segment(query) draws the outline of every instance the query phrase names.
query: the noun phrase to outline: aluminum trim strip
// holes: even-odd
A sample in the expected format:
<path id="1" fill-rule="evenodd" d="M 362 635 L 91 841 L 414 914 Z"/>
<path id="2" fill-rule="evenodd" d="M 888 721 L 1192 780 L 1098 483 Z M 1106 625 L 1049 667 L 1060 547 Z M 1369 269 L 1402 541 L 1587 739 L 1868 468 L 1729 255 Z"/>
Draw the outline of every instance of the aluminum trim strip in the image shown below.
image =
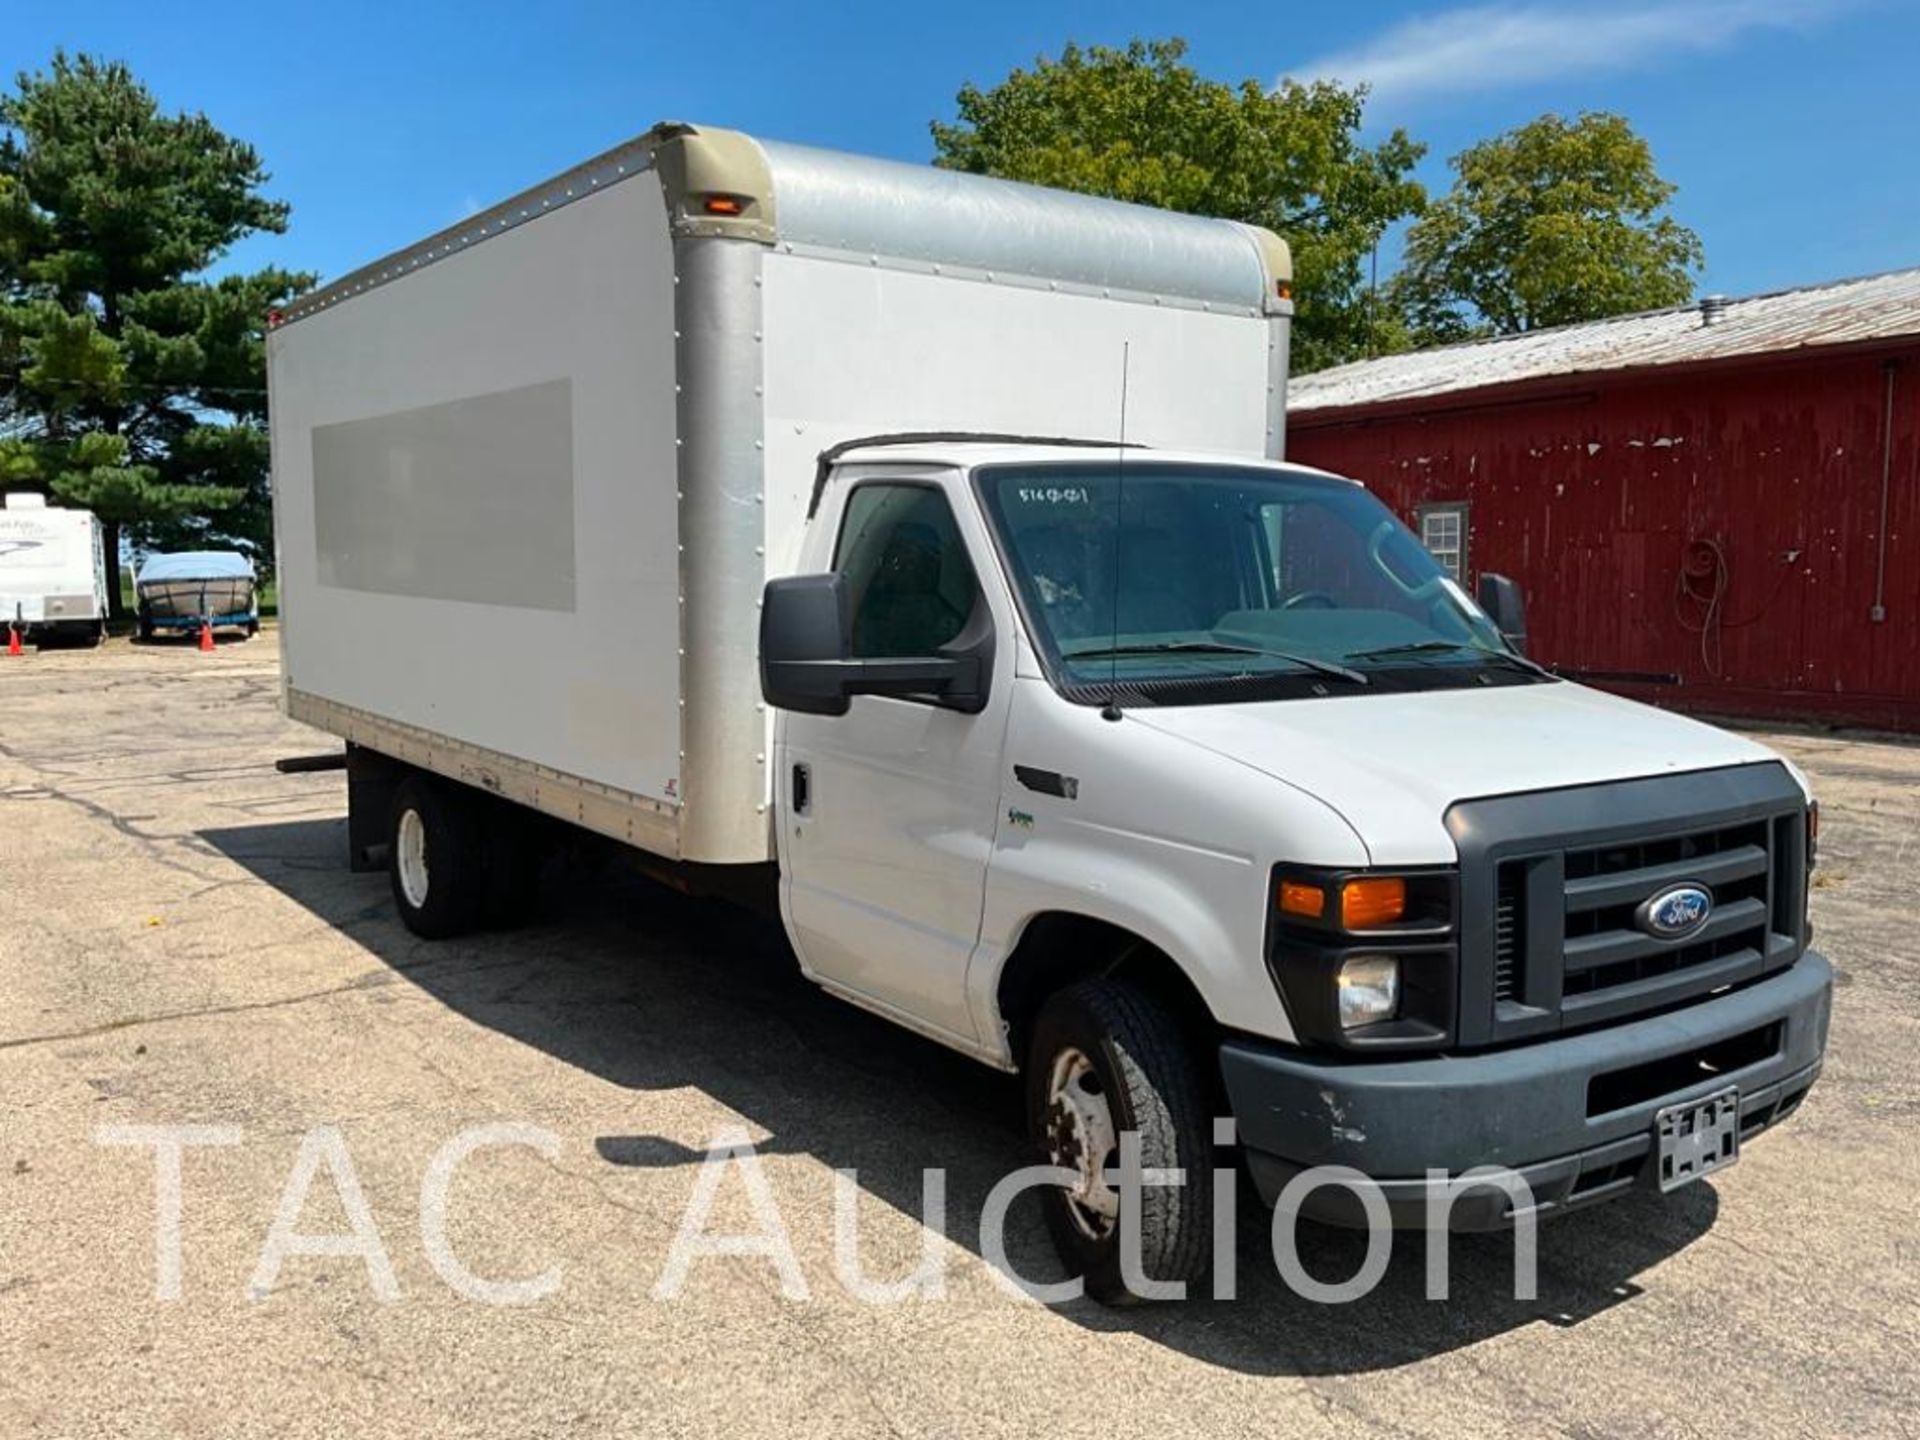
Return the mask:
<path id="1" fill-rule="evenodd" d="M 289 303 L 272 328 L 280 328 L 390 282 L 610 186 L 651 171 L 662 138 L 651 131 L 396 252 L 375 261 Z"/>
<path id="2" fill-rule="evenodd" d="M 394 759 L 508 799 L 589 830 L 669 858 L 679 859 L 679 807 L 459 740 L 288 687 L 286 705 L 288 717 Z"/>
<path id="3" fill-rule="evenodd" d="M 1175 293 L 1158 293 L 1105 286 L 1016 271 L 990 270 L 962 263 L 940 262 L 782 239 L 775 247 L 783 254 L 860 266 L 1084 297 L 1254 319 L 1264 314 L 1260 306 L 1203 300 Z"/>

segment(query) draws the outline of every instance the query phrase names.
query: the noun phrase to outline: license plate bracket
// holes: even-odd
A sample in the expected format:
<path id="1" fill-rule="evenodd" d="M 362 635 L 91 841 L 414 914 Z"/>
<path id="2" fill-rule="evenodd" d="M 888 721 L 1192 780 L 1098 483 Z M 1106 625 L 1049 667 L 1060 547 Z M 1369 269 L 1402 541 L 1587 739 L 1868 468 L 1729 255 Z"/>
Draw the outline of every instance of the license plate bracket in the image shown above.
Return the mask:
<path id="1" fill-rule="evenodd" d="M 1740 1107 L 1738 1087 L 1729 1087 L 1701 1099 L 1663 1108 L 1656 1113 L 1654 1128 L 1656 1160 L 1655 1174 L 1660 1192 L 1669 1192 L 1696 1181 L 1708 1173 L 1734 1164 L 1739 1159 Z"/>

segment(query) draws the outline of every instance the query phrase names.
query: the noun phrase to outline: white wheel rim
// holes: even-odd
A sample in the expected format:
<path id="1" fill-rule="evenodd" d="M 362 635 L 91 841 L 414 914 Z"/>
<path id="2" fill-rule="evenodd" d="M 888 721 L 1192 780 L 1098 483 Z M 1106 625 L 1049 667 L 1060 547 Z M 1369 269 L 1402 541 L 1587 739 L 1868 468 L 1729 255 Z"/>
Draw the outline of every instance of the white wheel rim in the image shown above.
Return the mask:
<path id="1" fill-rule="evenodd" d="M 426 831 L 423 819 L 416 810 L 409 808 L 400 815 L 396 838 L 396 855 L 402 891 L 410 906 L 417 910 L 424 906 L 428 895 L 429 879 L 427 860 Z"/>
<path id="2" fill-rule="evenodd" d="M 1109 1176 L 1118 1163 L 1117 1132 L 1101 1079 L 1091 1060 L 1076 1048 L 1068 1047 L 1058 1052 L 1051 1068 L 1046 1122 L 1047 1142 L 1051 1163 L 1075 1172 L 1075 1182 L 1065 1190 L 1068 1211 L 1077 1227 L 1091 1239 L 1105 1240 L 1117 1222 L 1120 1197 Z"/>

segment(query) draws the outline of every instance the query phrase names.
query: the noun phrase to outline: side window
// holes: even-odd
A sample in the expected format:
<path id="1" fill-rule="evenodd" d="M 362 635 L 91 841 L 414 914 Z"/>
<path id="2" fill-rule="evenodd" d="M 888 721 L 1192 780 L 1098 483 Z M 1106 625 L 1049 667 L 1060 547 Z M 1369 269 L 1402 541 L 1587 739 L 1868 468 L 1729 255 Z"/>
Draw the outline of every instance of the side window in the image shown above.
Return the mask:
<path id="1" fill-rule="evenodd" d="M 871 482 L 859 486 L 850 494 L 837 545 L 836 568 L 846 576 L 852 617 L 852 654 L 857 658 L 927 657 L 957 637 L 972 612 L 977 588 L 974 572 L 946 497 L 935 487 L 907 483 Z"/>
<path id="2" fill-rule="evenodd" d="M 1456 582 L 1464 585 L 1468 571 L 1467 562 L 1467 526 L 1468 506 L 1464 503 L 1447 503 L 1421 506 L 1416 511 L 1421 542 Z"/>

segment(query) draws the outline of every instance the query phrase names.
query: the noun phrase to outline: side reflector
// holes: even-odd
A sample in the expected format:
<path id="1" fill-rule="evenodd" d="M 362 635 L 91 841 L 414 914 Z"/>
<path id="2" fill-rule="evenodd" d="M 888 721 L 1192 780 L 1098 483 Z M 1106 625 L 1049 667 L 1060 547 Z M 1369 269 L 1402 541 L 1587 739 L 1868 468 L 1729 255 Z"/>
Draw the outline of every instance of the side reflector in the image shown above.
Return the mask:
<path id="1" fill-rule="evenodd" d="M 1406 909 L 1406 884 L 1404 879 L 1396 877 L 1349 879 L 1341 889 L 1341 925 L 1350 930 L 1371 928 L 1392 923 L 1404 917 Z"/>
<path id="2" fill-rule="evenodd" d="M 739 197 L 726 195 L 710 195 L 704 199 L 704 209 L 709 215 L 730 216 L 740 216 L 743 212 L 743 202 Z"/>
<path id="3" fill-rule="evenodd" d="M 1324 914 L 1326 903 L 1325 891 L 1319 886 L 1282 878 L 1279 890 L 1278 905 L 1283 912 L 1317 919 Z"/>

